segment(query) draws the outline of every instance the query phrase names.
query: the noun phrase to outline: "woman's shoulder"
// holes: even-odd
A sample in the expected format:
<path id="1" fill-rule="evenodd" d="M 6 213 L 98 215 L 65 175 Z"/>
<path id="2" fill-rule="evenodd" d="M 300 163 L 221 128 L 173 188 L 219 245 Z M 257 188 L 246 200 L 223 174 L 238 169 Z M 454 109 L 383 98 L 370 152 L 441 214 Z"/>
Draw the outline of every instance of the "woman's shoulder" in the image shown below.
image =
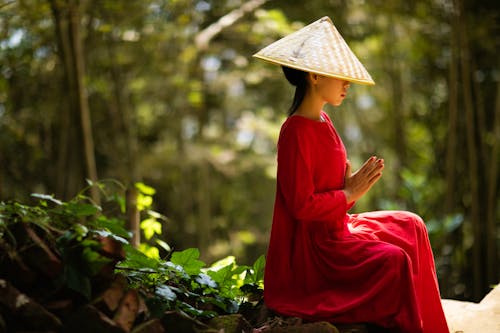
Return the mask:
<path id="1" fill-rule="evenodd" d="M 305 132 L 310 130 L 312 125 L 314 125 L 314 121 L 301 116 L 293 115 L 287 118 L 284 122 L 281 127 L 281 133 L 282 135 L 287 134 L 289 134 L 297 132 Z"/>
<path id="2" fill-rule="evenodd" d="M 321 115 L 321 120 L 315 120 L 311 119 L 298 115 L 293 115 L 288 117 L 282 125 L 281 132 L 291 132 L 298 131 L 307 132 L 309 131 L 314 132 L 323 128 L 327 124 L 332 122 L 326 113 L 322 112 Z"/>
<path id="3" fill-rule="evenodd" d="M 293 141 L 298 143 L 301 142 L 305 143 L 312 142 L 314 137 L 318 135 L 318 127 L 322 127 L 326 124 L 324 123 L 299 116 L 289 116 L 283 124 L 282 124 L 280 132 L 279 141 Z"/>

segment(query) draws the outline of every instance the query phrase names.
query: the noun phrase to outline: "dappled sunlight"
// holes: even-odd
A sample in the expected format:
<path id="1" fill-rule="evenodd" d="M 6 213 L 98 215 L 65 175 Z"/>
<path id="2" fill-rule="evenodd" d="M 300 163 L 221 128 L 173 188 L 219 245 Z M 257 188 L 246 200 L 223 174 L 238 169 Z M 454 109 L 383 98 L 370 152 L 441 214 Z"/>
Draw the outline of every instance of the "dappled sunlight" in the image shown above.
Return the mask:
<path id="1" fill-rule="evenodd" d="M 444 297 L 478 301 L 499 277 L 498 261 L 500 245 L 498 212 L 500 131 L 498 56 L 494 40 L 499 8 L 493 2 L 468 0 L 403 2 L 335 1 L 313 0 L 307 3 L 279 1 L 102 1 L 75 7 L 76 1 L 6 1 L 0 7 L 0 200 L 31 200 L 31 192 L 49 193 L 59 200 L 71 199 L 87 186 L 87 180 L 96 185 L 99 179 L 115 179 L 125 189 L 137 189 L 138 230 L 141 240 L 138 250 L 152 260 L 166 259 L 172 251 L 198 247 L 200 259 L 210 262 L 233 255 L 240 264 L 250 264 L 267 251 L 276 187 L 276 143 L 294 93 L 279 68 L 255 60 L 252 55 L 266 45 L 325 15 L 330 15 L 377 84 L 369 87 L 352 85 L 342 106 L 325 108 L 343 140 L 354 170 L 373 154 L 385 159 L 385 168 L 381 180 L 349 212 L 403 208 L 418 212 L 428 224 Z M 97 185 L 89 196 L 95 204 L 107 197 Z"/>

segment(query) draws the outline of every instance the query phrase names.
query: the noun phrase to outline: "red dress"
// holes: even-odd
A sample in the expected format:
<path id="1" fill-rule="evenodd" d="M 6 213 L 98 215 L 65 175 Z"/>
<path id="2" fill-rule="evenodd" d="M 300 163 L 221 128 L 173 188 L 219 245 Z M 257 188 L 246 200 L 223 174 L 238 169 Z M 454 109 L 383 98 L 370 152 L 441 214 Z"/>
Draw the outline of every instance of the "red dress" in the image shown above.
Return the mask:
<path id="1" fill-rule="evenodd" d="M 348 215 L 349 206 L 343 192 L 346 158 L 346 151 L 340 138 L 327 115 L 323 112 L 326 122 L 315 121 L 299 116 L 290 116 L 282 126 L 278 144 L 278 161 L 277 186 L 273 222 L 266 262 L 264 297 L 267 306 L 280 314 L 299 317 L 309 320 L 325 320 L 335 323 L 372 323 L 386 328 L 392 332 L 417 333 L 449 333 L 441 304 L 432 253 L 424 222 L 416 214 L 400 211 L 383 211 Z"/>

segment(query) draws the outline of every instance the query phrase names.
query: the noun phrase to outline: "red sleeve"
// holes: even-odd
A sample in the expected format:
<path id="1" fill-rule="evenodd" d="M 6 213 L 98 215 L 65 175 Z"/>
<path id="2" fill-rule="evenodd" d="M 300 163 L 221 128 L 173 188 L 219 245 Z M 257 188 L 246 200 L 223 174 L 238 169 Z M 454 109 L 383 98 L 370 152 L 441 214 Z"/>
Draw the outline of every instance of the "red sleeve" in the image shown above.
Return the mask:
<path id="1" fill-rule="evenodd" d="M 316 192 L 313 181 L 312 155 L 311 153 L 313 148 L 307 139 L 307 134 L 302 131 L 295 131 L 291 128 L 287 128 L 281 135 L 278 146 L 278 185 L 284 199 L 286 206 L 293 217 L 298 220 L 305 221 L 342 221 L 348 209 L 344 192 L 341 190 L 335 190 L 324 192 Z"/>
<path id="2" fill-rule="evenodd" d="M 329 116 L 326 112 L 322 111 L 321 114 L 322 114 L 324 118 L 326 118 L 329 123 L 333 125 L 333 124 L 330 117 Z M 352 202 L 347 204 L 347 206 L 346 210 L 348 211 L 355 205 L 356 201 L 354 201 Z"/>

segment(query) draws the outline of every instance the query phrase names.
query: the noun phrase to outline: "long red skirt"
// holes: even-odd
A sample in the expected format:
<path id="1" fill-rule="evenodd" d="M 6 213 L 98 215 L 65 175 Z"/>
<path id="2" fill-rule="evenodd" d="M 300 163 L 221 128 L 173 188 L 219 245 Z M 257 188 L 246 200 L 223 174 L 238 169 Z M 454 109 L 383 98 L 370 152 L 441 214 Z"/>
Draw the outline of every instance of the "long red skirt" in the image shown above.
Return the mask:
<path id="1" fill-rule="evenodd" d="M 295 235 L 309 235 L 295 239 L 298 248 L 309 248 L 319 256 L 311 258 L 302 257 L 301 253 L 294 253 L 292 275 L 289 280 L 273 281 L 272 275 L 273 267 L 266 268 L 266 278 L 271 290 L 265 289 L 265 301 L 270 308 L 285 315 L 297 316 L 311 320 L 326 320 L 336 323 L 372 323 L 386 328 L 388 332 L 415 333 L 449 333 L 441 304 L 433 257 L 425 225 L 420 217 L 412 213 L 401 211 L 378 211 L 359 214 L 348 215 L 347 229 L 344 236 L 332 235 L 326 224 L 298 224 L 296 228 L 307 228 L 307 230 L 296 230 Z M 282 284 L 276 288 L 275 283 Z"/>

